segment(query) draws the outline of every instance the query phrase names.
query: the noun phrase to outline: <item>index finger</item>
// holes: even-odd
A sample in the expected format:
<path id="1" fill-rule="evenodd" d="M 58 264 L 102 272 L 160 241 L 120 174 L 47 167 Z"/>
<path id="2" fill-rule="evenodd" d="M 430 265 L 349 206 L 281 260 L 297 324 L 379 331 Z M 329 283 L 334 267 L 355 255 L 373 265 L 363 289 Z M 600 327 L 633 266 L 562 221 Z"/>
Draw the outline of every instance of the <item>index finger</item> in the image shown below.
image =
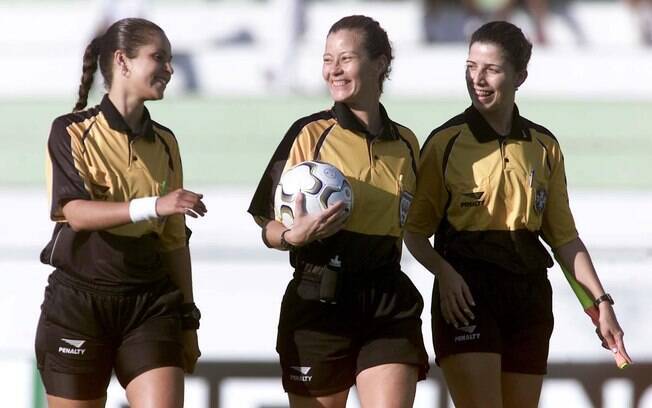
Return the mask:
<path id="1" fill-rule="evenodd" d="M 323 222 L 324 221 L 333 215 L 343 210 L 345 204 L 341 201 L 338 202 L 324 209 L 320 215 L 320 216 Z"/>
<path id="2" fill-rule="evenodd" d="M 622 339 L 622 335 L 618 336 L 616 334 L 615 339 L 616 347 L 618 351 L 617 352 L 624 358 L 627 363 L 628 364 L 632 364 L 633 362 L 626 350 Z"/>

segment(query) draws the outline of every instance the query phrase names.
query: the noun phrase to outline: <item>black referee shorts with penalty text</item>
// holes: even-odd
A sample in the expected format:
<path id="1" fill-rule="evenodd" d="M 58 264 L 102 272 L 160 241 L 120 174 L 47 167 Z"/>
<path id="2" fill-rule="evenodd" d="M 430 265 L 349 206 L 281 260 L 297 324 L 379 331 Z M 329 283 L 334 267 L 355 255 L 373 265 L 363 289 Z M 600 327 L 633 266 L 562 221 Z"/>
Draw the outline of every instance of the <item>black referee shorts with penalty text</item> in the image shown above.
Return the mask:
<path id="1" fill-rule="evenodd" d="M 57 269 L 49 277 L 37 330 L 35 347 L 38 366 L 47 394 L 68 399 L 83 400 L 96 399 L 105 396 L 113 368 L 120 383 L 124 388 L 133 379 L 144 372 L 156 368 L 170 366 L 183 368 L 182 335 L 179 307 L 183 297 L 179 289 L 167 279 L 141 288 L 124 288 L 92 284 L 78 279 L 63 271 Z"/>
<path id="2" fill-rule="evenodd" d="M 278 330 L 277 347 L 283 372 L 282 377 L 284 389 L 290 393 L 306 396 L 321 396 L 333 394 L 351 387 L 355 382 L 356 376 L 365 369 L 384 364 L 397 363 L 417 366 L 419 380 L 424 379 L 429 368 L 427 355 L 423 342 L 420 317 L 423 309 L 423 299 L 411 281 L 397 265 L 385 270 L 378 270 L 356 277 L 355 272 L 343 273 L 343 286 L 336 304 L 321 303 L 319 299 L 319 276 L 302 276 L 294 278 L 287 287 L 282 303 Z"/>
<path id="3" fill-rule="evenodd" d="M 439 282 L 436 278 L 433 289 L 431 311 L 433 340 L 437 364 L 447 357 L 455 354 L 477 352 L 500 353 L 502 372 L 509 372 L 540 375 L 546 374 L 549 345 L 554 323 L 552 311 L 552 290 L 545 270 L 524 274 L 513 273 L 491 264 L 475 260 L 456 259 L 449 261 L 457 272 L 461 274 L 471 291 L 475 304 L 472 308 L 474 319 L 470 319 L 467 325 L 456 328 L 443 319 L 440 303 Z"/>

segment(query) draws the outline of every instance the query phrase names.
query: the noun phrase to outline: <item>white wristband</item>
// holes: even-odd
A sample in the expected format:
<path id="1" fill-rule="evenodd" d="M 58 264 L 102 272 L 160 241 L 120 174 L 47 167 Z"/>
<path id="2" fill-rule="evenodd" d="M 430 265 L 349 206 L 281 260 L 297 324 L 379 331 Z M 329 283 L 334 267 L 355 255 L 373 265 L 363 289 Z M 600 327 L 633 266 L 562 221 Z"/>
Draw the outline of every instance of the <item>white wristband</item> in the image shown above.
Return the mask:
<path id="1" fill-rule="evenodd" d="M 130 201 L 129 206 L 129 215 L 132 223 L 136 223 L 141 221 L 148 220 L 157 219 L 158 215 L 156 211 L 156 203 L 159 196 L 154 196 L 152 197 L 147 197 L 134 199 Z"/>

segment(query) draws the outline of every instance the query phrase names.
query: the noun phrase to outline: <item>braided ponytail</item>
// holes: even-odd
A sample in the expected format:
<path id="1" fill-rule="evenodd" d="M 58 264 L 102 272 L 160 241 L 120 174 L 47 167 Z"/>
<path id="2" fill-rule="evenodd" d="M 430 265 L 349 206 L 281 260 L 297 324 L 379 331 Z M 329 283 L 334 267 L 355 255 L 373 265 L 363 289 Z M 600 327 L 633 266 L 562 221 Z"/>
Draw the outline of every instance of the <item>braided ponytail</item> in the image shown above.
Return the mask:
<path id="1" fill-rule="evenodd" d="M 111 88 L 113 72 L 113 55 L 116 50 L 123 50 L 128 58 L 135 58 L 140 47 L 150 43 L 153 35 L 159 33 L 164 36 L 163 30 L 157 25 L 148 20 L 137 18 L 126 18 L 117 21 L 110 26 L 104 34 L 93 39 L 86 48 L 83 58 L 83 66 L 77 101 L 72 111 L 79 111 L 86 107 L 89 92 L 93 83 L 95 71 L 99 68 L 107 90 Z"/>
<path id="2" fill-rule="evenodd" d="M 83 58 L 83 63 L 82 74 L 78 94 L 78 99 L 74 107 L 73 111 L 78 111 L 84 109 L 87 104 L 88 95 L 94 80 L 94 74 L 97 69 L 99 55 L 100 57 L 102 36 L 100 36 L 93 39 L 86 48 Z"/>

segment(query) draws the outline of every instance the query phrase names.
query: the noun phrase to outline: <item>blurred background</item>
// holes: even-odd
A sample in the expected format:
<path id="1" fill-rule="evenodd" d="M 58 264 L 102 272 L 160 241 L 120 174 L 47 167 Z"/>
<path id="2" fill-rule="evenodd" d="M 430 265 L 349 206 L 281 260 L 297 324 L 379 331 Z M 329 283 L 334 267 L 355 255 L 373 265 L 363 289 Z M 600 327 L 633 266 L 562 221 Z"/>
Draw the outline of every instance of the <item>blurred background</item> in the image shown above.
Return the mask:
<path id="1" fill-rule="evenodd" d="M 652 326 L 650 321 L 652 278 L 652 0 L 328 0 L 152 0 L 148 1 L 0 0 L 0 227 L 0 269 L 5 287 L 0 298 L 0 407 L 42 407 L 42 387 L 32 359 L 34 334 L 49 268 L 38 262 L 38 254 L 51 235 L 44 175 L 45 145 L 52 119 L 73 109 L 81 70 L 81 57 L 88 42 L 118 17 L 141 16 L 157 22 L 166 32 L 173 46 L 175 73 L 164 100 L 147 104 L 154 118 L 174 131 L 181 145 L 187 188 L 204 193 L 210 213 L 202 220 L 191 219 L 195 298 L 203 313 L 200 343 L 203 354 L 196 374 L 187 380 L 186 407 L 272 408 L 288 406 L 281 386 L 274 347 L 279 303 L 291 273 L 285 254 L 264 248 L 258 229 L 246 212 L 249 200 L 272 153 L 288 127 L 297 118 L 331 106 L 321 79 L 321 56 L 328 27 L 342 16 L 360 13 L 375 17 L 388 32 L 396 57 L 382 100 L 394 120 L 411 128 L 423 143 L 430 131 L 469 105 L 463 78 L 468 36 L 484 21 L 507 18 L 521 27 L 535 44 L 528 79 L 516 97 L 522 114 L 555 132 L 564 150 L 571 201 L 580 234 L 589 248 L 605 288 L 612 294 L 634 365 L 618 371 L 609 352 L 602 349 L 590 323 L 557 267 L 551 270 L 556 325 L 551 344 L 549 373 L 544 384 L 541 407 L 652 407 Z M 419 383 L 415 407 L 452 407 L 434 360 L 429 380 Z M 405 252 L 403 266 L 429 304 L 433 278 Z M 126 407 L 123 392 L 115 382 L 110 386 L 108 407 Z M 430 314 L 426 306 L 423 333 L 432 359 Z M 88 104 L 98 104 L 104 89 L 98 79 Z M 349 406 L 359 406 L 353 393 Z"/>

